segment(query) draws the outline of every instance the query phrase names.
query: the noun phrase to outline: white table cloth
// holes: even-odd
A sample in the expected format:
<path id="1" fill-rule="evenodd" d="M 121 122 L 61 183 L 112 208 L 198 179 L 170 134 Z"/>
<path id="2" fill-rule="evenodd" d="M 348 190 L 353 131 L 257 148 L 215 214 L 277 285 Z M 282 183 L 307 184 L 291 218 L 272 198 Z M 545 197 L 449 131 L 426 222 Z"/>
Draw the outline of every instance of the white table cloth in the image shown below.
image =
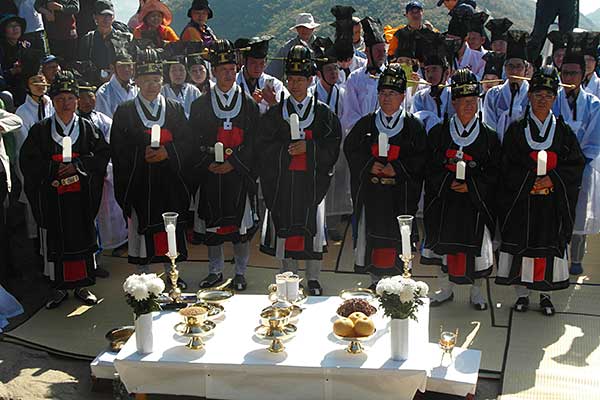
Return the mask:
<path id="1" fill-rule="evenodd" d="M 176 335 L 172 327 L 183 319 L 175 312 L 163 312 L 155 315 L 153 330 L 155 342 L 153 352 L 143 356 L 136 352 L 134 336 L 130 339 L 117 356 L 114 363 L 122 381 L 130 392 L 200 396 L 222 399 L 358 399 L 369 398 L 407 400 L 413 398 L 416 391 L 426 389 L 429 347 L 425 328 L 428 322 L 428 303 L 420 312 L 421 323 L 411 323 L 413 355 L 406 362 L 390 360 L 390 341 L 387 320 L 378 313 L 373 319 L 378 330 L 372 339 L 365 343 L 365 354 L 352 355 L 344 351 L 347 343 L 336 339 L 331 333 L 336 309 L 342 303 L 338 297 L 310 297 L 297 323 L 298 330 L 295 337 L 285 342 L 286 350 L 278 355 L 266 351 L 269 343 L 254 337 L 254 330 L 259 324 L 259 312 L 270 303 L 265 295 L 236 295 L 224 304 L 226 317 L 217 324 L 214 334 L 206 340 L 205 349 L 196 352 L 185 347 L 187 339 Z"/>

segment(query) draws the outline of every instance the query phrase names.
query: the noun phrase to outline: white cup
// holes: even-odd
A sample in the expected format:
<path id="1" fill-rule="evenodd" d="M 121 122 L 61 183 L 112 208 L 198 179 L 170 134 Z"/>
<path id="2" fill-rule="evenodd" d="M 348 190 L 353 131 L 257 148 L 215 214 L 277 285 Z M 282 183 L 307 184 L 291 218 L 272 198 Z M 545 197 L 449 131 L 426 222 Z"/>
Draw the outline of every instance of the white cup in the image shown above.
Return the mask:
<path id="1" fill-rule="evenodd" d="M 300 279 L 298 275 L 292 275 L 287 278 L 286 283 L 286 289 L 287 299 L 289 302 L 293 302 L 297 300 L 298 299 L 299 291 L 299 287 Z"/>

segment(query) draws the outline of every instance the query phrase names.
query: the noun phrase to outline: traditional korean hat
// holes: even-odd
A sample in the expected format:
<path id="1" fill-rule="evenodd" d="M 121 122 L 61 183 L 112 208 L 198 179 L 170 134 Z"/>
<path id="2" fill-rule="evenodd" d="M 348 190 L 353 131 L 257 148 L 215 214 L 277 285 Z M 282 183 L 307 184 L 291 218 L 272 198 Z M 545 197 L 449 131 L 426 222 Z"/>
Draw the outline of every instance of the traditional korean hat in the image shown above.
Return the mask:
<path id="1" fill-rule="evenodd" d="M 208 19 L 211 19 L 213 16 L 213 12 L 209 5 L 208 0 L 193 0 L 193 2 L 191 6 L 188 11 L 187 15 L 190 19 L 191 17 L 191 12 L 194 10 L 201 10 L 205 9 L 208 10 Z"/>
<path id="2" fill-rule="evenodd" d="M 448 43 L 442 34 L 428 30 L 424 30 L 415 32 L 416 54 L 417 58 L 422 61 L 424 66 L 437 65 L 443 67 L 445 70 L 449 66 L 453 53 L 452 49 L 448 47 Z"/>
<path id="3" fill-rule="evenodd" d="M 533 75 L 529 83 L 529 92 L 532 93 L 541 90 L 548 90 L 557 95 L 560 83 L 559 76 L 557 69 L 552 66 L 545 66 L 536 70 Z"/>
<path id="4" fill-rule="evenodd" d="M 464 97 L 474 96 L 478 96 L 482 93 L 482 88 L 480 83 L 476 75 L 469 69 L 466 68 L 457 70 L 452 76 L 451 79 L 451 88 L 452 100 Z"/>
<path id="5" fill-rule="evenodd" d="M 514 58 L 525 60 L 529 60 L 528 48 L 528 44 L 530 40 L 530 37 L 528 32 L 516 30 L 510 30 L 507 34 L 507 49 L 506 60 Z"/>
<path id="6" fill-rule="evenodd" d="M 552 51 L 553 53 L 560 49 L 565 49 L 567 48 L 568 40 L 568 34 L 559 32 L 560 31 L 553 31 L 549 33 L 548 33 L 547 37 L 550 42 L 552 43 L 553 47 Z"/>
<path id="7" fill-rule="evenodd" d="M 337 63 L 338 59 L 335 46 L 332 40 L 326 37 L 318 36 L 311 45 L 311 47 L 316 64 L 318 70 L 322 71 L 324 66 L 333 63 Z"/>
<path id="8" fill-rule="evenodd" d="M 485 24 L 489 17 L 488 13 L 483 12 L 475 13 L 468 17 L 467 22 L 468 20 L 468 28 L 467 32 L 475 32 L 480 34 L 483 36 L 487 36 L 485 30 Z"/>
<path id="9" fill-rule="evenodd" d="M 490 41 L 493 42 L 499 40 L 507 41 L 507 35 L 508 31 L 513 24 L 513 22 L 507 18 L 501 18 L 499 19 L 492 19 L 487 22 L 485 26 L 491 33 L 491 37 Z"/>
<path id="10" fill-rule="evenodd" d="M 53 98 L 61 93 L 71 93 L 78 97 L 79 97 L 79 86 L 77 80 L 72 72 L 67 70 L 58 72 L 56 76 L 50 87 L 48 92 L 49 96 Z"/>
<path id="11" fill-rule="evenodd" d="M 415 36 L 414 32 L 406 29 L 398 29 L 394 34 L 394 36 L 397 40 L 397 46 L 394 52 L 394 58 L 402 57 L 406 57 L 412 59 L 416 59 L 416 49 Z"/>
<path id="12" fill-rule="evenodd" d="M 375 19 L 371 17 L 366 17 L 361 20 L 361 24 L 363 29 L 363 36 L 366 47 L 370 47 L 379 43 L 385 43 L 385 39 L 382 28 L 381 23 L 379 19 Z"/>
<path id="13" fill-rule="evenodd" d="M 309 77 L 314 76 L 316 72 L 316 66 L 310 49 L 301 45 L 294 45 L 289 51 L 285 61 L 285 71 L 286 75 L 293 75 Z"/>
<path id="14" fill-rule="evenodd" d="M 497 52 L 489 51 L 482 57 L 486 62 L 484 71 L 484 75 L 495 75 L 500 78 L 503 74 L 503 69 L 504 63 L 506 59 L 505 54 Z"/>
<path id="15" fill-rule="evenodd" d="M 354 53 L 353 38 L 353 26 L 357 24 L 352 14 L 356 11 L 352 6 L 345 6 L 337 5 L 332 7 L 330 11 L 337 20 L 329 25 L 335 27 L 335 38 L 334 45 L 335 47 L 334 52 L 337 59 L 342 60 L 347 60 L 353 57 Z"/>
<path id="16" fill-rule="evenodd" d="M 210 56 L 210 60 L 212 67 L 219 66 L 217 65 L 233 64 L 237 64 L 237 52 L 232 42 L 228 40 L 224 39 L 217 39 L 211 44 L 209 52 Z"/>
<path id="17" fill-rule="evenodd" d="M 156 50 L 157 49 L 148 48 L 139 52 L 137 57 L 136 68 L 136 77 L 143 75 L 162 75 L 163 71 L 163 63 L 161 53 Z"/>
<path id="18" fill-rule="evenodd" d="M 587 32 L 571 32 L 567 34 L 567 43 L 566 52 L 563 60 L 563 64 L 576 64 L 580 65 L 583 72 L 585 72 L 585 49 L 587 45 Z"/>
<path id="19" fill-rule="evenodd" d="M 82 79 L 78 79 L 77 83 L 78 83 L 79 92 L 82 93 L 89 93 L 94 94 L 98 88 L 89 82 Z"/>
<path id="20" fill-rule="evenodd" d="M 234 47 L 244 50 L 244 56 L 259 59 L 263 59 L 267 57 L 269 49 L 269 41 L 274 37 L 269 35 L 265 35 L 258 37 L 253 37 L 249 39 L 246 45 L 239 46 L 239 44 Z"/>
<path id="21" fill-rule="evenodd" d="M 451 17 L 449 22 L 447 32 L 446 30 L 445 35 L 450 35 L 455 36 L 461 38 L 466 38 L 468 31 L 468 25 L 469 15 L 455 15 Z"/>
<path id="22" fill-rule="evenodd" d="M 387 66 L 379 78 L 377 87 L 378 91 L 385 89 L 389 89 L 394 90 L 401 93 L 405 93 L 407 86 L 407 80 L 406 75 L 401 65 L 395 63 Z"/>

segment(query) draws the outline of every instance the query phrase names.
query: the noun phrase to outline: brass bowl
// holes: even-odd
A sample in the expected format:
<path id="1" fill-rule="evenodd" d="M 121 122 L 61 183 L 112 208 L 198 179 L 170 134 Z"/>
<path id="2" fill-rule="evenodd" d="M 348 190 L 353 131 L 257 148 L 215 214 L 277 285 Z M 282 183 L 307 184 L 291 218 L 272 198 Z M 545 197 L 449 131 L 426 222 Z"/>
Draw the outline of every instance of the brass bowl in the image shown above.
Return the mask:
<path id="1" fill-rule="evenodd" d="M 227 300 L 233 296 L 234 292 L 228 289 L 202 289 L 197 292 L 197 298 L 198 302 L 204 302 L 209 303 L 218 304 Z"/>
<path id="2" fill-rule="evenodd" d="M 207 308 L 202 307 L 198 306 L 191 306 L 181 309 L 178 313 L 184 317 L 185 324 L 190 325 L 197 325 L 202 324 L 206 320 L 208 316 L 208 312 Z"/>
<path id="3" fill-rule="evenodd" d="M 350 289 L 344 289 L 339 292 L 339 297 L 344 300 L 355 299 L 363 299 L 369 302 L 375 300 L 376 296 L 375 292 L 373 290 L 366 288 L 352 288 Z"/>
<path id="4" fill-rule="evenodd" d="M 285 347 L 283 341 L 290 338 L 294 336 L 297 330 L 296 326 L 292 324 L 288 324 L 280 328 L 273 329 L 263 325 L 259 326 L 255 329 L 255 335 L 259 338 L 263 340 L 271 340 L 270 346 L 266 349 L 272 353 L 280 353 L 284 351 Z"/>
<path id="5" fill-rule="evenodd" d="M 125 344 L 132 335 L 136 329 L 132 326 L 123 326 L 125 327 L 115 328 L 106 333 L 105 337 L 109 342 L 109 347 L 112 352 L 119 352 L 124 344 Z"/>
<path id="6" fill-rule="evenodd" d="M 361 354 L 364 350 L 363 346 L 362 346 L 361 342 L 366 341 L 373 337 L 376 332 L 376 329 L 371 335 L 359 337 L 346 337 L 340 336 L 334 333 L 333 334 L 336 338 L 340 340 L 349 342 L 348 347 L 347 345 L 346 351 L 351 354 Z"/>
<path id="7" fill-rule="evenodd" d="M 216 319 L 223 315 L 224 313 L 224 308 L 222 305 L 218 304 L 209 303 L 203 302 L 198 302 L 193 305 L 193 306 L 202 307 L 206 309 L 207 309 L 207 319 L 211 320 Z"/>
<path id="8" fill-rule="evenodd" d="M 267 308 L 261 312 L 260 317 L 261 322 L 262 326 L 269 327 L 272 329 L 280 329 L 289 323 L 291 312 L 285 309 L 279 309 Z"/>

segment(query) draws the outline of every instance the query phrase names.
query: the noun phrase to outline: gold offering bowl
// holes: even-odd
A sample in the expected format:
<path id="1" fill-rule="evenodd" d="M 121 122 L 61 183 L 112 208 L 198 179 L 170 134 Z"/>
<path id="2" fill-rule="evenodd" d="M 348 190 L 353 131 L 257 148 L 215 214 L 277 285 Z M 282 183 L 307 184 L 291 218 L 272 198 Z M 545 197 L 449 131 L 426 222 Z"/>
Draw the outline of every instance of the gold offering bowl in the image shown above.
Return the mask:
<path id="1" fill-rule="evenodd" d="M 294 335 L 296 331 L 296 327 L 289 323 L 291 315 L 290 309 L 268 307 L 260 313 L 261 326 L 260 326 L 255 329 L 255 333 L 259 338 L 272 341 L 268 349 L 269 352 L 278 353 L 282 352 L 285 348 L 282 341 L 289 338 Z"/>
<path id="2" fill-rule="evenodd" d="M 116 328 L 109 331 L 104 337 L 110 342 L 109 347 L 112 352 L 119 352 L 122 347 L 128 340 L 134 332 L 135 327 L 131 326 L 126 326 L 124 327 Z"/>
<path id="3" fill-rule="evenodd" d="M 374 331 L 372 335 L 367 336 L 357 337 L 346 337 L 340 336 L 334 333 L 334 335 L 337 339 L 349 342 L 348 346 L 346 347 L 346 351 L 351 354 L 360 354 L 364 352 L 364 348 L 361 342 L 366 341 L 373 337 L 376 331 Z"/>
<path id="4" fill-rule="evenodd" d="M 204 344 L 202 340 L 202 337 L 210 333 L 216 326 L 214 322 L 207 320 L 208 314 L 208 310 L 203 307 L 192 306 L 180 310 L 179 312 L 184 318 L 184 322 L 177 323 L 174 327 L 176 333 L 182 336 L 189 337 L 191 341 L 185 346 L 193 350 L 198 350 L 203 348 Z"/>
<path id="5" fill-rule="evenodd" d="M 277 334 L 274 332 L 281 332 L 286 325 L 288 325 L 291 313 L 290 310 L 282 309 L 268 308 L 261 312 L 260 317 L 262 326 L 269 327 L 269 334 Z"/>

